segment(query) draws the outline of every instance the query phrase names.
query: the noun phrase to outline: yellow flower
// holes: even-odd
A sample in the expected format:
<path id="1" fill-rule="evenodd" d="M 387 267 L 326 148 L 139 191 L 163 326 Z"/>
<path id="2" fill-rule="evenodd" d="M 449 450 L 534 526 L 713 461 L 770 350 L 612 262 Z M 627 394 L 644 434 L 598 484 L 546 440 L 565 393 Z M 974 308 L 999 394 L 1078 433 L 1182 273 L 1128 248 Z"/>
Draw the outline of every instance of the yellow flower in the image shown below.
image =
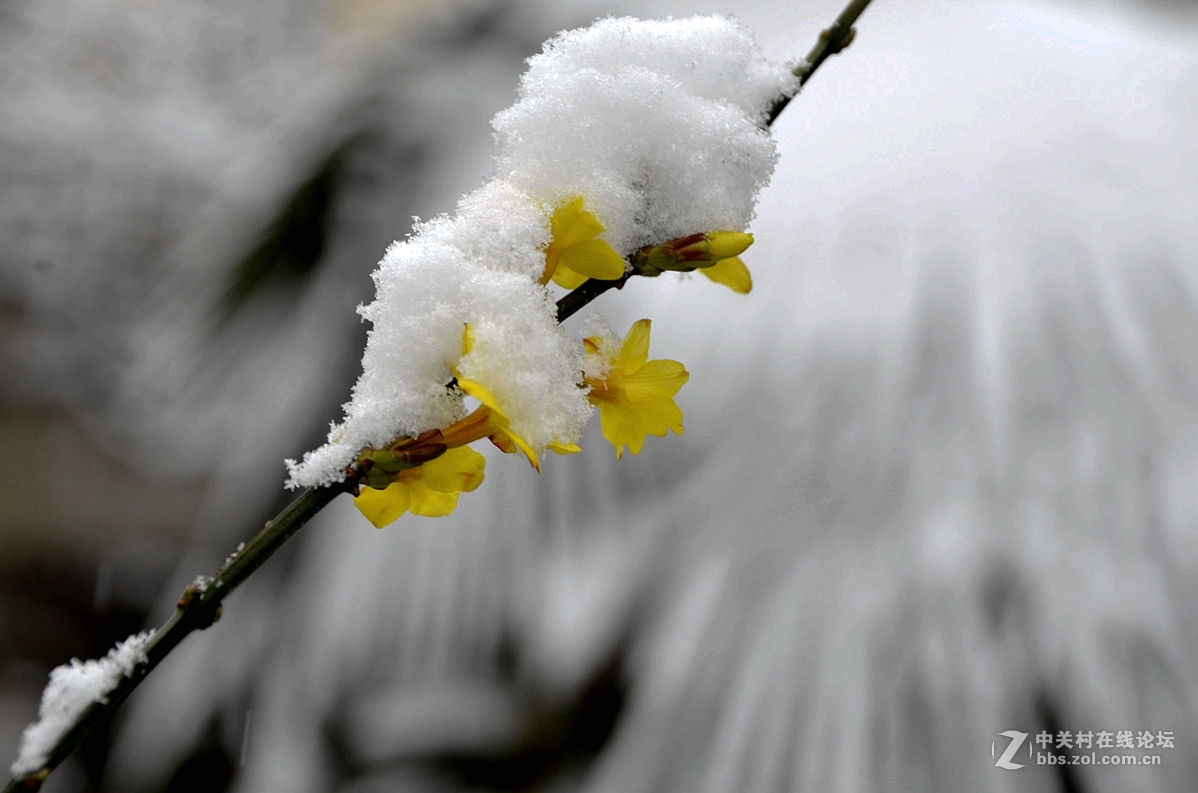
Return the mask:
<path id="1" fill-rule="evenodd" d="M 484 478 L 485 459 L 482 455 L 467 447 L 449 448 L 437 457 L 416 467 L 399 471 L 395 480 L 383 490 L 364 486 L 354 500 L 355 506 L 377 528 L 384 528 L 406 512 L 431 517 L 447 516 L 455 509 L 459 492 L 470 492 L 477 488 Z"/>
<path id="2" fill-rule="evenodd" d="M 464 393 L 479 400 L 483 404 L 474 413 L 446 430 L 446 439 L 450 446 L 470 441 L 455 437 L 454 429 L 460 424 L 465 424 L 460 429 L 463 437 L 474 435 L 472 441 L 485 436 L 504 453 L 513 453 L 519 449 L 539 473 L 541 469 L 535 452 L 528 443 L 510 429 L 510 422 L 488 390 L 476 382 L 459 378 L 456 384 Z"/>
<path id="3" fill-rule="evenodd" d="M 649 361 L 648 357 L 651 320 L 643 319 L 634 323 L 618 350 L 613 350 L 614 343 L 601 337 L 589 337 L 584 340 L 589 365 L 593 359 L 598 366 L 588 366 L 588 371 L 596 371 L 595 376 L 586 376 L 585 381 L 591 387 L 587 400 L 599 408 L 603 434 L 615 447 L 617 459 L 623 456 L 625 444 L 632 454 L 640 454 L 646 435 L 665 436 L 670 429 L 681 436 L 683 415 L 673 398 L 690 377 L 683 365 L 676 361 L 662 359 Z"/>
<path id="4" fill-rule="evenodd" d="M 579 196 L 558 207 L 551 217 L 551 241 L 546 251 L 546 264 L 540 283 L 546 283 L 551 279 L 562 288 L 575 289 L 591 277 L 600 280 L 617 280 L 625 274 L 625 261 L 607 242 L 596 238 L 606 230 L 593 213 L 583 208 L 584 198 Z"/>
<path id="5" fill-rule="evenodd" d="M 462 392 L 479 400 L 481 406 L 467 417 L 445 429 L 442 433 L 446 444 L 451 447 L 461 446 L 485 437 L 505 453 L 513 453 L 519 449 L 537 471 L 541 470 L 535 451 L 526 441 L 510 429 L 510 422 L 493 395 L 480 383 L 461 377 L 456 367 L 451 367 L 458 387 Z M 473 348 L 474 338 L 470 324 L 466 323 L 463 330 L 462 357 L 466 356 Z"/>
<path id="6" fill-rule="evenodd" d="M 634 265 L 642 275 L 656 276 L 665 271 L 691 272 L 698 269 L 711 280 L 729 287 L 738 293 L 745 294 L 752 290 L 751 275 L 739 255 L 753 243 L 753 235 L 743 232 L 719 231 L 707 233 L 700 233 L 678 238 L 656 246 L 646 246 L 633 257 Z"/>
<path id="7" fill-rule="evenodd" d="M 505 453 L 521 450 L 539 472 L 540 467 L 534 450 L 518 435 L 510 430 L 509 421 L 490 392 L 477 382 L 461 378 L 452 366 L 458 389 L 480 401 L 482 405 L 464 418 L 443 429 L 430 430 L 415 437 L 402 437 L 379 449 L 367 447 L 361 451 L 355 464 L 360 491 L 353 501 L 360 512 L 378 528 L 388 525 L 406 512 L 431 517 L 447 516 L 455 509 L 459 493 L 475 490 L 484 479 L 485 458 L 466 445 L 486 437 Z M 463 331 L 462 356 L 466 355 L 473 345 L 473 335 L 468 322 Z M 574 444 L 555 444 L 550 446 L 557 454 L 580 451 Z"/>

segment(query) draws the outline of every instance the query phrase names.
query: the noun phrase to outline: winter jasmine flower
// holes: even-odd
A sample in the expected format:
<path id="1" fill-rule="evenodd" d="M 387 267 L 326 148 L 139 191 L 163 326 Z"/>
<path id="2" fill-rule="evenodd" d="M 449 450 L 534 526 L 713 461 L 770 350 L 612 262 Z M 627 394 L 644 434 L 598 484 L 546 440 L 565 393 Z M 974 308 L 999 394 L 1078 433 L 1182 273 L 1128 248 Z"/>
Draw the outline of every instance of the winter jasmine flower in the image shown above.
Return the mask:
<path id="1" fill-rule="evenodd" d="M 606 230 L 593 213 L 585 209 L 583 196 L 579 196 L 558 206 L 551 218 L 551 240 L 545 253 L 546 265 L 540 282 L 546 283 L 551 279 L 560 286 L 567 289 L 577 288 L 589 278 L 604 280 L 616 280 L 625 274 L 625 260 L 605 241 L 596 238 Z"/>
<path id="2" fill-rule="evenodd" d="M 406 512 L 429 517 L 448 516 L 456 507 L 459 493 L 474 491 L 484 479 L 485 457 L 466 446 L 446 450 L 439 456 L 416 467 L 399 471 L 394 481 L 383 489 L 364 486 L 354 500 L 355 507 L 377 528 L 382 528 L 393 522 Z"/>
<path id="3" fill-rule="evenodd" d="M 651 321 L 643 318 L 633 324 L 623 342 L 601 336 L 591 336 L 584 339 L 586 358 L 585 383 L 591 387 L 587 399 L 599 409 L 604 437 L 615 446 L 617 459 L 623 456 L 625 445 L 634 455 L 642 451 L 645 435 L 664 436 L 670 429 L 680 436 L 683 432 L 683 414 L 673 398 L 690 377 L 681 362 L 663 359 L 648 360 Z"/>

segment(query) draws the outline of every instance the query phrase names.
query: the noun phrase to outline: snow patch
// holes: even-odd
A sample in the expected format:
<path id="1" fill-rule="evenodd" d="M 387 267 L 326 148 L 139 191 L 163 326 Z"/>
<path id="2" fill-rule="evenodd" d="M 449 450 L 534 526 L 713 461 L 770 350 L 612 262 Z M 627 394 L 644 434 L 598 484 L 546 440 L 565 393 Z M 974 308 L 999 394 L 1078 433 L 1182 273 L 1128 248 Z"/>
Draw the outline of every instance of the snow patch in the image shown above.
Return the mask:
<path id="1" fill-rule="evenodd" d="M 154 634 L 153 630 L 132 636 L 119 643 L 103 659 L 82 661 L 75 659 L 51 671 L 39 705 L 38 720 L 28 725 L 22 733 L 19 756 L 10 768 L 13 778 L 19 778 L 44 768 L 58 742 L 75 724 L 81 715 L 94 703 L 103 703 L 123 678 L 131 674 L 136 666 L 147 661 L 146 649 Z"/>

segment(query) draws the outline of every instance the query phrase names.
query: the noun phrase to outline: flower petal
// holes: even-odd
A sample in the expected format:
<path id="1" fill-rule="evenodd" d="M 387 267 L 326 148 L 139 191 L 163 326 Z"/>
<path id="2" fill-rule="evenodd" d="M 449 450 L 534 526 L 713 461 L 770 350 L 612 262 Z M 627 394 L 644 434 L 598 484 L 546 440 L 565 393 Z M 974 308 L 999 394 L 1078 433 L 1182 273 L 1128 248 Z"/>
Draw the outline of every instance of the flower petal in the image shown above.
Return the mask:
<path id="1" fill-rule="evenodd" d="M 464 323 L 462 342 L 462 350 L 461 354 L 464 358 L 470 352 L 474 344 L 474 336 L 473 331 L 469 323 Z"/>
<path id="2" fill-rule="evenodd" d="M 480 384 L 474 381 L 459 378 L 457 382 L 458 388 L 464 393 L 479 400 L 485 406 L 491 409 L 493 414 L 499 414 L 492 417 L 500 423 L 506 423 L 506 417 L 499 408 L 494 396 L 484 387 Z"/>
<path id="3" fill-rule="evenodd" d="M 383 490 L 364 487 L 354 499 L 355 506 L 375 527 L 380 529 L 392 523 L 408 510 L 411 502 L 411 496 L 408 483 L 396 481 Z"/>
<path id="4" fill-rule="evenodd" d="M 575 272 L 571 269 L 561 264 L 559 264 L 553 273 L 552 280 L 559 286 L 565 289 L 570 290 L 576 289 L 588 280 L 588 278 Z"/>
<path id="5" fill-rule="evenodd" d="M 430 490 L 442 493 L 470 492 L 476 489 L 484 479 L 485 457 L 467 446 L 450 449 L 440 456 L 422 465 L 417 469 L 420 473 L 419 481 Z"/>
<path id="6" fill-rule="evenodd" d="M 647 362 L 633 374 L 625 377 L 622 382 L 623 391 L 629 400 L 638 403 L 673 397 L 689 379 L 689 374 L 680 362 L 666 359 L 658 359 Z"/>
<path id="7" fill-rule="evenodd" d="M 741 232 L 729 231 L 727 232 L 714 232 L 706 234 L 707 252 L 713 260 L 719 261 L 737 256 L 749 247 L 753 242 L 752 234 Z"/>
<path id="8" fill-rule="evenodd" d="M 501 429 L 489 437 L 490 441 L 505 454 L 513 454 L 519 451 L 524 454 L 534 469 L 541 473 L 541 468 L 536 453 L 521 437 L 505 429 Z"/>
<path id="9" fill-rule="evenodd" d="M 552 244 L 562 251 L 577 243 L 594 239 L 606 229 L 593 213 L 583 208 L 584 200 L 581 195 L 557 207 L 551 218 Z"/>
<path id="10" fill-rule="evenodd" d="M 537 471 L 541 470 L 536 453 L 526 441 L 508 428 L 509 420 L 499 407 L 495 398 L 488 390 L 475 381 L 459 379 L 458 386 L 464 393 L 477 399 L 490 411 L 490 420 L 495 427 L 496 433 L 490 436 L 493 443 L 505 453 L 513 453 L 512 446 L 522 452 Z"/>
<path id="11" fill-rule="evenodd" d="M 683 434 L 683 413 L 672 398 L 667 398 L 645 402 L 635 403 L 623 398 L 613 402 L 602 402 L 598 404 L 604 437 L 615 446 L 617 459 L 622 457 L 625 444 L 634 456 L 642 450 L 646 435 L 665 436 L 670 429 L 679 435 Z"/>
<path id="12" fill-rule="evenodd" d="M 455 492 L 438 492 L 429 488 L 420 480 L 415 480 L 408 485 L 410 492 L 410 511 L 414 514 L 429 517 L 443 517 L 451 514 L 456 507 L 459 493 Z"/>
<path id="13" fill-rule="evenodd" d="M 616 366 L 624 375 L 629 375 L 637 371 L 647 360 L 650 338 L 651 321 L 647 319 L 641 319 L 634 323 L 625 337 L 619 351 Z"/>
<path id="14" fill-rule="evenodd" d="M 555 441 L 550 443 L 548 448 L 555 453 L 561 455 L 578 453 L 582 451 L 580 446 L 574 443 L 564 444 Z"/>
<path id="15" fill-rule="evenodd" d="M 505 429 L 501 431 L 508 441 L 515 445 L 517 449 L 524 454 L 530 463 L 530 465 L 540 473 L 541 469 L 536 453 L 528 443 L 518 435 L 510 430 Z"/>
<path id="16" fill-rule="evenodd" d="M 666 435 L 668 430 L 672 430 L 675 434 L 683 435 L 683 414 L 673 398 L 637 404 L 637 415 L 644 432 L 660 437 Z"/>
<path id="17" fill-rule="evenodd" d="M 577 274 L 600 280 L 617 280 L 625 274 L 625 261 L 605 240 L 593 239 L 575 243 L 563 248 L 557 270 L 558 271 L 565 267 Z"/>
<path id="18" fill-rule="evenodd" d="M 739 257 L 733 257 L 719 261 L 710 267 L 699 270 L 712 281 L 727 286 L 737 293 L 746 294 L 752 290 L 752 280 L 748 269 Z"/>
<path id="19" fill-rule="evenodd" d="M 644 433 L 638 431 L 634 416 L 629 416 L 626 411 L 622 411 L 617 405 L 607 402 L 598 404 L 603 435 L 615 448 L 616 459 L 622 459 L 625 445 L 630 446 L 633 454 L 637 454 L 643 446 Z"/>

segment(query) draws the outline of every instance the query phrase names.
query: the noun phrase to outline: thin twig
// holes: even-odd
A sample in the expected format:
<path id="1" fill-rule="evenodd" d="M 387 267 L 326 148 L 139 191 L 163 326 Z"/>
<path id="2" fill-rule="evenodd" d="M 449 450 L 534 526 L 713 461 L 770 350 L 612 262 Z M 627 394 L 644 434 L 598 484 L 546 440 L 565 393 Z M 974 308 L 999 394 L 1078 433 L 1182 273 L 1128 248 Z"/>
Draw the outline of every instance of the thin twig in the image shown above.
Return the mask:
<path id="1" fill-rule="evenodd" d="M 2 792 L 37 791 L 53 769 L 69 756 L 94 726 L 115 710 L 165 657 L 191 632 L 211 626 L 220 616 L 222 601 L 264 563 L 311 518 L 345 490 L 345 485 L 307 490 L 273 519 L 223 566 L 207 584 L 189 586 L 179 601 L 175 613 L 150 639 L 145 650 L 148 661 L 140 664 L 109 693 L 104 702 L 92 704 L 69 731 L 60 738 L 42 769 L 7 783 Z M 824 30 L 807 57 L 794 71 L 803 86 L 827 58 L 841 51 L 853 41 L 855 30 L 852 25 L 872 0 L 852 0 L 828 29 Z M 614 281 L 589 280 L 557 301 L 557 317 L 559 324 L 608 290 L 621 287 L 637 272 L 632 272 Z M 780 97 L 770 108 L 766 124 L 771 125 L 793 97 Z"/>
<path id="2" fill-rule="evenodd" d="M 620 289 L 634 273 L 630 273 L 618 279 L 607 281 L 591 279 L 567 294 L 557 301 L 557 320 L 559 324 L 580 310 L 600 295 L 613 288 Z"/>
<path id="3" fill-rule="evenodd" d="M 800 79 L 800 88 L 804 85 L 827 58 L 840 52 L 849 46 L 855 37 L 856 31 L 853 25 L 869 5 L 872 0 L 853 0 L 844 9 L 830 27 L 822 31 L 819 38 L 807 56 L 795 69 L 793 73 Z M 793 98 L 794 95 L 780 97 L 771 107 L 767 117 L 767 126 L 771 125 Z"/>

